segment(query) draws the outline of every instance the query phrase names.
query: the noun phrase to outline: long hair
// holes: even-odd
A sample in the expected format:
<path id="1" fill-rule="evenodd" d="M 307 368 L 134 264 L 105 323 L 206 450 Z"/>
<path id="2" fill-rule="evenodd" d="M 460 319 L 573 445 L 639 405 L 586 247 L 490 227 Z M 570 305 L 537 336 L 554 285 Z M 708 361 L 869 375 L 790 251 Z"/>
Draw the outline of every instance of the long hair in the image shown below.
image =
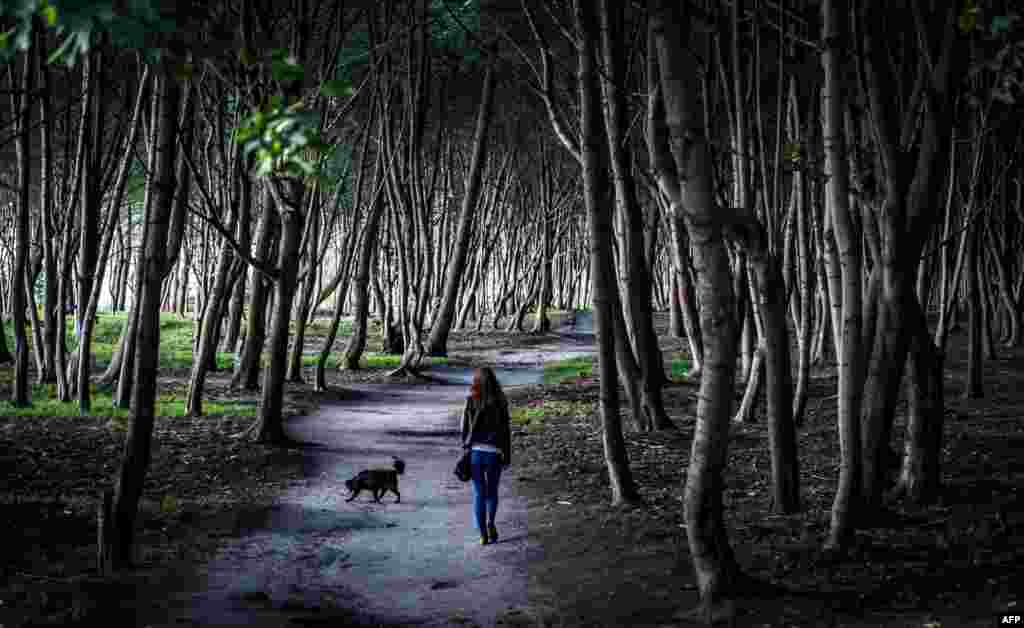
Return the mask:
<path id="1" fill-rule="evenodd" d="M 505 403 L 505 396 L 493 370 L 489 367 L 481 367 L 475 371 L 471 387 L 471 396 L 476 400 L 481 402 L 481 406 L 493 403 Z"/>

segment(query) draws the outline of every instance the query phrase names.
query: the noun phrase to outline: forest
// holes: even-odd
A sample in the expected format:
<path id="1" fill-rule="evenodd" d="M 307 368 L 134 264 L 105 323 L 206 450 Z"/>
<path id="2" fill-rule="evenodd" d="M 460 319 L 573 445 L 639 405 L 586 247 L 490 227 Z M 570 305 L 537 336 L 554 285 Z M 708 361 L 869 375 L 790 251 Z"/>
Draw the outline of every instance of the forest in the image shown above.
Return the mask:
<path id="1" fill-rule="evenodd" d="M 175 622 L 171 608 L 141 602 L 164 594 L 160 578 L 208 565 L 208 579 L 180 576 L 208 596 L 185 612 L 193 625 L 410 625 L 530 625 L 986 626 L 1017 608 L 1024 536 L 1024 246 L 1024 21 L 1017 3 L 1006 0 L 647 0 L 226 0 L 222 2 L 0 0 L 0 511 L 0 530 L 11 540 L 0 565 L 0 626 L 83 625 L 117 614 L 128 626 Z M 514 463 L 500 490 L 511 535 L 488 557 L 430 526 L 449 519 L 440 502 L 454 498 L 469 531 L 471 495 L 447 496 L 467 378 L 483 365 L 496 367 L 512 407 Z M 285 529 L 321 561 L 301 587 L 284 575 L 250 587 L 239 574 L 288 569 L 295 555 L 249 561 L 224 549 Z M 410 451 L 401 503 L 344 505 L 340 478 Z M 399 609 L 402 587 L 360 562 L 356 539 L 373 539 L 399 572 L 418 573 L 436 597 Z M 490 595 L 468 589 L 474 568 L 494 579 Z M 211 573 L 232 580 L 233 602 L 220 599 Z M 370 587 L 361 601 L 339 602 L 337 591 Z M 404 559 L 406 546 L 434 547 L 447 548 Z"/>

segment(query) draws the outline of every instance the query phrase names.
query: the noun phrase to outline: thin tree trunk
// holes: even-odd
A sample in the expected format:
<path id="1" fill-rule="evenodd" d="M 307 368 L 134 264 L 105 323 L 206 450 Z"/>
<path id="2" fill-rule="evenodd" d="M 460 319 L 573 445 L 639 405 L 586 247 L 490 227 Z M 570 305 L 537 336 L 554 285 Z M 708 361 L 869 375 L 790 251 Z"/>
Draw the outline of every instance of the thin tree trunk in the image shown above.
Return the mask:
<path id="1" fill-rule="evenodd" d="M 634 355 L 640 371 L 645 418 L 642 422 L 657 430 L 674 429 L 675 425 L 669 419 L 665 411 L 662 390 L 665 380 L 663 360 L 654 328 L 651 302 L 652 273 L 646 257 L 644 243 L 643 213 L 636 195 L 636 186 L 631 172 L 623 138 L 628 131 L 625 111 L 624 90 L 620 89 L 620 77 L 624 75 L 621 60 L 627 57 L 621 34 L 622 13 L 613 13 L 613 5 L 621 12 L 621 6 L 604 0 L 600 6 L 603 56 L 605 71 L 601 74 L 605 124 L 609 146 L 610 162 L 618 206 L 622 214 L 625 237 L 623 256 L 628 273 L 627 290 L 620 299 L 624 306 L 624 318 L 633 339 Z"/>
<path id="2" fill-rule="evenodd" d="M 983 372 L 982 326 L 981 315 L 981 291 L 975 278 L 977 274 L 975 270 L 978 256 L 978 234 L 977 229 L 972 227 L 968 236 L 968 247 L 966 253 L 965 285 L 967 294 L 968 314 L 968 350 L 966 387 L 963 395 L 965 399 L 979 399 L 984 397 L 982 372 Z"/>
<path id="3" fill-rule="evenodd" d="M 845 106 L 841 91 L 842 46 L 845 41 L 847 8 L 845 0 L 825 0 L 821 7 L 824 46 L 820 55 L 826 81 L 822 91 L 822 129 L 825 147 L 827 210 L 830 214 L 835 241 L 830 233 L 825 233 L 827 259 L 829 250 L 836 250 L 841 266 L 841 285 L 833 284 L 832 299 L 839 299 L 841 290 L 841 316 L 837 317 L 833 305 L 833 314 L 839 375 L 838 392 L 838 416 L 841 460 L 839 482 L 833 503 L 827 548 L 840 549 L 852 539 L 860 475 L 860 408 L 863 389 L 863 352 L 860 340 L 861 328 L 861 254 L 860 239 L 854 231 L 849 204 L 848 159 L 842 114 Z"/>
<path id="4" fill-rule="evenodd" d="M 582 168 L 585 206 L 587 210 L 590 239 L 595 330 L 598 346 L 598 366 L 600 381 L 600 412 L 603 429 L 604 457 L 609 474 L 613 505 L 641 503 L 630 469 L 619 414 L 618 381 L 615 359 L 614 308 L 618 308 L 612 247 L 612 215 L 613 191 L 608 173 L 605 152 L 607 148 L 601 116 L 601 105 L 595 43 L 599 35 L 597 16 L 592 5 L 585 0 L 576 0 L 574 8 L 577 28 L 581 38 L 578 54 L 578 77 L 580 112 L 580 139 L 568 145 L 569 150 L 579 157 Z"/>
<path id="5" fill-rule="evenodd" d="M 44 310 L 43 315 L 44 369 L 39 375 L 39 382 L 55 382 L 57 378 L 56 354 L 58 311 L 58 289 L 60 281 L 57 274 L 57 261 L 54 250 L 55 228 L 53 185 L 54 178 L 53 171 L 52 122 L 53 118 L 52 111 L 53 106 L 50 81 L 50 67 L 46 60 L 45 46 L 38 46 L 37 69 L 41 78 L 40 115 L 41 152 L 40 176 L 43 183 L 40 187 L 40 217 L 43 235 L 42 241 L 45 284 Z"/>
<path id="6" fill-rule="evenodd" d="M 454 252 L 448 265 L 441 301 L 426 346 L 427 354 L 434 356 L 447 356 L 447 338 L 453 322 L 459 289 L 461 285 L 468 255 L 468 246 L 472 230 L 473 221 L 479 199 L 487 149 L 488 129 L 492 115 L 492 105 L 495 82 L 493 64 L 489 64 L 485 72 L 473 143 L 472 155 L 464 194 L 461 205 Z"/>
<path id="7" fill-rule="evenodd" d="M 713 620 L 722 598 L 735 586 L 739 572 L 725 532 L 722 504 L 737 350 L 735 302 L 730 277 L 729 261 L 713 193 L 709 139 L 693 85 L 700 85 L 696 60 L 686 49 L 691 43 L 691 29 L 696 16 L 688 14 L 689 5 L 665 1 L 653 2 L 649 30 L 649 92 L 652 107 L 647 138 L 661 189 L 671 201 L 673 215 L 682 215 L 694 246 L 694 261 L 697 272 L 702 336 L 705 354 L 697 408 L 697 426 L 694 434 L 684 496 L 686 531 L 705 620 Z"/>
<path id="8" fill-rule="evenodd" d="M 343 360 L 344 367 L 353 370 L 357 369 L 365 348 L 368 329 L 370 273 L 373 258 L 379 247 L 378 233 L 380 221 L 384 208 L 381 192 L 382 188 L 379 188 L 373 199 L 367 218 L 354 284 L 353 330 L 346 348 Z M 320 378 L 321 369 L 318 365 L 318 389 L 321 384 L 326 385 Z M 321 362 L 326 362 L 325 357 L 321 354 Z"/>
<path id="9" fill-rule="evenodd" d="M 266 333 L 266 323 L 268 304 L 269 280 L 265 278 L 261 272 L 253 268 L 251 274 L 249 302 L 243 346 L 231 382 L 231 388 L 241 387 L 246 390 L 258 390 L 260 369 Z M 263 211 L 257 231 L 254 258 L 265 262 L 269 260 L 272 246 L 279 221 L 268 192 L 263 191 Z"/>
<path id="10" fill-rule="evenodd" d="M 28 406 L 30 402 L 29 381 L 29 344 L 26 329 L 26 288 L 28 273 L 28 256 L 30 248 L 30 184 L 32 180 L 30 146 L 32 96 L 35 74 L 33 70 L 36 40 L 33 28 L 29 33 L 30 47 L 24 54 L 20 84 L 21 96 L 16 99 L 19 108 L 18 115 L 16 148 L 18 165 L 18 188 L 15 233 L 15 261 L 10 282 L 11 304 L 13 311 L 12 321 L 14 328 L 15 356 L 14 382 L 12 400 L 14 407 Z"/>
<path id="11" fill-rule="evenodd" d="M 122 459 L 115 487 L 113 507 L 113 546 L 110 553 L 114 568 L 131 565 L 137 511 L 150 461 L 155 408 L 160 339 L 160 306 L 161 288 L 167 273 L 167 242 L 175 191 L 175 165 L 177 150 L 177 122 L 182 88 L 166 67 L 154 76 L 152 125 L 156 128 L 150 156 L 146 188 L 146 234 L 140 265 L 144 267 L 140 286 L 138 341 L 136 345 L 134 388 L 131 402 L 130 421 Z"/>
<path id="12" fill-rule="evenodd" d="M 257 442 L 282 443 L 288 440 L 284 432 L 282 407 L 287 360 L 291 310 L 294 296 L 302 234 L 306 217 L 302 209 L 305 187 L 302 181 L 296 179 L 285 182 L 287 197 L 272 186 L 278 185 L 274 180 L 266 183 L 272 191 L 281 222 L 281 233 L 277 266 L 279 275 L 275 284 L 275 302 L 269 347 L 269 362 L 263 373 L 262 389 L 257 422 L 253 428 Z"/>

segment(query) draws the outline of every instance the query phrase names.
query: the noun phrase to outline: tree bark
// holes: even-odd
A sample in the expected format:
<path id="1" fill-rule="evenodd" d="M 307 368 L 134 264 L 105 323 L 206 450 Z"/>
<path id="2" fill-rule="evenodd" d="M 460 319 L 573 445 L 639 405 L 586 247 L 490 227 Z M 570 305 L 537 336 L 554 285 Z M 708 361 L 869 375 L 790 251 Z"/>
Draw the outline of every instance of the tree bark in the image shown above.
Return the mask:
<path id="1" fill-rule="evenodd" d="M 175 163 L 177 151 L 177 125 L 182 89 L 168 68 L 161 68 L 154 79 L 152 124 L 156 127 L 149 163 L 146 191 L 146 236 L 140 264 L 144 269 L 140 286 L 138 342 L 136 346 L 134 387 L 131 402 L 130 421 L 114 494 L 114 543 L 111 553 L 113 565 L 118 568 L 131 565 L 137 510 L 150 460 L 155 409 L 157 376 L 159 358 L 161 286 L 167 273 L 167 241 L 175 190 Z"/>
<path id="2" fill-rule="evenodd" d="M 380 219 L 383 213 L 384 206 L 380 191 L 375 195 L 368 213 L 354 284 L 353 329 L 344 353 L 343 362 L 346 369 L 356 370 L 359 366 L 359 362 L 365 349 L 368 329 L 370 274 L 372 260 L 379 246 L 378 238 Z M 318 387 L 327 385 L 320 378 L 320 368 L 318 367 Z M 322 354 L 321 363 L 326 361 Z"/>
<path id="3" fill-rule="evenodd" d="M 726 248 L 719 218 L 721 211 L 714 202 L 709 139 L 694 85 L 699 85 L 697 61 L 688 49 L 695 16 L 688 13 L 689 5 L 653 0 L 649 31 L 649 58 L 649 89 L 654 107 L 649 122 L 668 132 L 648 132 L 653 164 L 661 190 L 671 201 L 672 214 L 682 217 L 694 245 L 694 264 L 697 271 L 701 329 L 705 353 L 697 409 L 697 417 L 684 496 L 686 530 L 704 616 L 709 620 L 715 615 L 721 598 L 734 588 L 739 572 L 725 532 L 722 504 L 737 350 L 735 303 Z"/>
<path id="4" fill-rule="evenodd" d="M 600 4 L 602 48 L 605 71 L 600 74 L 610 160 L 618 208 L 622 213 L 625 236 L 625 249 L 622 253 L 628 270 L 627 287 L 620 300 L 624 306 L 624 319 L 631 327 L 635 358 L 640 371 L 644 411 L 647 415 L 642 422 L 657 430 L 676 429 L 665 411 L 662 390 L 665 380 L 663 359 L 654 328 L 651 301 L 652 274 L 645 252 L 643 216 L 623 139 L 628 132 L 623 91 L 619 84 L 624 73 L 622 63 L 627 57 L 622 41 L 620 24 L 623 17 L 620 5 L 605 0 Z M 613 6 L 620 8 L 618 14 L 613 13 Z"/>
<path id="5" fill-rule="evenodd" d="M 10 284 L 15 346 L 15 363 L 12 401 L 14 406 L 21 407 L 30 405 L 29 376 L 29 346 L 26 328 L 26 292 L 28 273 L 28 257 L 30 246 L 30 200 L 31 164 L 30 145 L 32 98 L 35 74 L 33 70 L 35 50 L 33 46 L 38 45 L 33 28 L 29 35 L 31 41 L 29 49 L 25 51 L 19 87 L 21 94 L 17 101 L 20 111 L 16 112 L 18 116 L 16 147 L 18 166 L 18 181 L 17 210 L 15 228 L 15 261 Z"/>
<path id="6" fill-rule="evenodd" d="M 460 209 L 455 248 L 447 269 L 444 288 L 437 314 L 434 320 L 426 346 L 427 354 L 433 356 L 447 356 L 447 338 L 452 326 L 460 287 L 465 269 L 473 221 L 480 195 L 482 177 L 487 153 L 488 128 L 492 117 L 492 105 L 495 82 L 493 64 L 489 64 L 485 72 L 473 143 L 472 153 L 465 191 Z"/>
<path id="7" fill-rule="evenodd" d="M 249 303 L 246 322 L 246 330 L 239 358 L 235 366 L 236 370 L 231 381 L 231 388 L 241 387 L 246 390 L 258 390 L 262 356 L 266 334 L 266 324 L 268 304 L 269 280 L 254 267 L 251 272 Z M 262 205 L 263 211 L 257 231 L 254 258 L 265 262 L 269 259 L 278 228 L 279 220 L 268 192 L 264 191 Z"/>
<path id="8" fill-rule="evenodd" d="M 629 465 L 619 414 L 618 379 L 615 358 L 614 317 L 612 308 L 617 307 L 615 273 L 612 252 L 612 187 L 608 179 L 605 132 L 602 121 L 595 43 L 599 35 L 597 19 L 592 5 L 586 0 L 577 0 L 574 4 L 576 23 L 579 35 L 578 69 L 580 117 L 579 156 L 581 156 L 585 203 L 587 210 L 590 241 L 595 329 L 598 346 L 598 367 L 600 375 L 600 411 L 603 429 L 604 456 L 610 479 L 613 505 L 639 504 L 641 500 L 636 488 Z"/>
<path id="9" fill-rule="evenodd" d="M 253 428 L 257 442 L 280 444 L 288 440 L 284 432 L 282 407 L 287 360 L 291 311 L 298 268 L 301 239 L 306 218 L 302 210 L 305 187 L 301 180 L 289 179 L 281 186 L 287 188 L 284 192 L 273 188 L 278 183 L 272 179 L 266 183 L 272 191 L 280 218 L 281 230 L 277 267 L 279 275 L 275 283 L 275 307 L 273 311 L 270 342 L 268 347 L 269 361 L 263 372 L 261 400 L 258 410 L 258 419 Z"/>

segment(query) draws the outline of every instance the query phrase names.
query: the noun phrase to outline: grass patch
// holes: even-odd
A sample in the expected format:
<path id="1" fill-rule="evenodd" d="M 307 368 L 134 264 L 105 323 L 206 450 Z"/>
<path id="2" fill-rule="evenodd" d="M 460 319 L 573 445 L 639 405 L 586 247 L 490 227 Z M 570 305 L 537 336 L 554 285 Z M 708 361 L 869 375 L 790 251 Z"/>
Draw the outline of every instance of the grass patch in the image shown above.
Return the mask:
<path id="1" fill-rule="evenodd" d="M 403 356 L 370 352 L 372 353 L 364 353 L 360 360 L 360 367 L 366 369 L 393 369 L 398 367 Z M 340 368 L 343 352 L 332 352 L 328 358 L 326 368 Z M 448 363 L 448 357 L 426 357 L 425 363 L 431 365 L 443 365 Z M 317 365 L 318 354 L 303 356 L 303 365 L 307 367 L 313 367 Z"/>
<path id="2" fill-rule="evenodd" d="M 681 357 L 672 359 L 670 363 L 670 379 L 676 381 L 685 379 L 690 369 L 688 362 Z"/>
<path id="3" fill-rule="evenodd" d="M 579 417 L 588 416 L 594 412 L 594 406 L 593 402 L 552 400 L 534 400 L 520 406 L 514 406 L 510 411 L 512 424 L 529 429 L 540 429 L 546 419 L 554 417 Z"/>
<path id="4" fill-rule="evenodd" d="M 28 407 L 15 407 L 8 401 L 0 401 L 0 416 L 34 417 L 79 416 L 78 401 L 62 402 L 56 399 L 55 385 L 41 385 L 34 385 L 32 393 L 32 405 Z M 115 429 L 127 429 L 128 410 L 113 406 L 111 394 L 93 387 L 90 416 L 112 416 L 111 426 Z M 203 406 L 204 414 L 210 416 L 255 416 L 256 409 L 253 405 L 227 402 L 204 401 Z M 163 417 L 180 417 L 185 415 L 185 401 L 174 396 L 165 394 L 158 398 L 156 405 L 156 415 Z"/>
<path id="5" fill-rule="evenodd" d="M 543 382 L 549 384 L 560 384 L 567 383 L 582 377 L 589 377 L 593 375 L 594 358 L 590 357 L 577 357 L 546 364 L 544 368 Z"/>

